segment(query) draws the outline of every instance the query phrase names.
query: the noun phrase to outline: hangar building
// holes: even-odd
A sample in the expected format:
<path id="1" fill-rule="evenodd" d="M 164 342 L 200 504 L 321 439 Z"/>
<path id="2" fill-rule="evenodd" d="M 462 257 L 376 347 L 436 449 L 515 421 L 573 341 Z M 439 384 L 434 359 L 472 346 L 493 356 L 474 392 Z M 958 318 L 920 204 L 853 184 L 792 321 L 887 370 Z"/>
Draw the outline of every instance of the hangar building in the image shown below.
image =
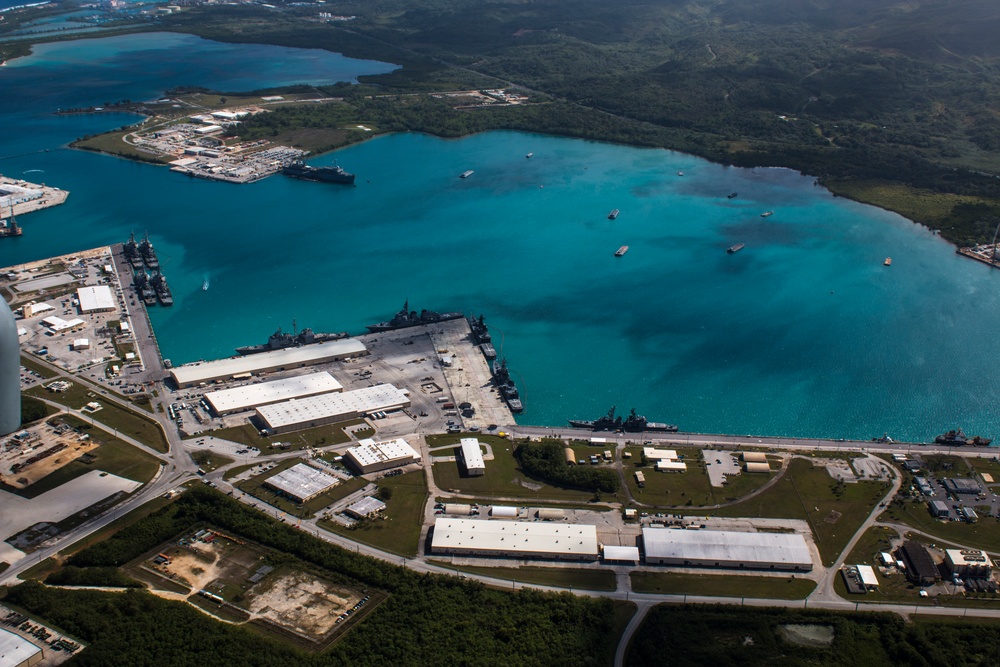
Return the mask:
<path id="1" fill-rule="evenodd" d="M 813 566 L 811 551 L 802 535 L 795 533 L 763 533 L 705 530 L 685 530 L 661 528 L 643 528 L 643 540 L 645 551 L 645 559 L 648 564 L 719 567 L 739 569 L 764 569 L 802 571 L 810 571 Z"/>
<path id="2" fill-rule="evenodd" d="M 228 380 L 235 376 L 250 373 L 261 373 L 300 368 L 368 354 L 368 350 L 361 342 L 354 339 L 343 339 L 318 343 L 207 362 L 198 362 L 177 367 L 171 370 L 171 376 L 178 387 L 185 388 L 219 380 Z"/>
<path id="3" fill-rule="evenodd" d="M 257 407 L 255 417 L 257 422 L 271 433 L 278 434 L 324 425 L 355 418 L 378 411 L 391 411 L 410 406 L 410 399 L 406 392 L 392 385 L 382 384 L 341 393 L 328 393 Z"/>
<path id="4" fill-rule="evenodd" d="M 361 440 L 358 445 L 347 449 L 345 455 L 345 461 L 349 463 L 362 474 L 366 474 L 403 466 L 411 463 L 420 461 L 421 457 L 402 437 L 393 440 L 377 443 L 370 439 Z"/>
<path id="5" fill-rule="evenodd" d="M 596 525 L 537 522 L 499 521 L 438 517 L 435 523 L 431 547 L 432 552 L 446 554 L 464 554 L 478 556 L 490 556 L 595 561 L 599 556 Z"/>
<path id="6" fill-rule="evenodd" d="M 343 391 L 342 385 L 327 372 L 320 372 L 279 380 L 205 393 L 204 397 L 218 415 L 225 415 L 291 399 L 326 393 Z"/>

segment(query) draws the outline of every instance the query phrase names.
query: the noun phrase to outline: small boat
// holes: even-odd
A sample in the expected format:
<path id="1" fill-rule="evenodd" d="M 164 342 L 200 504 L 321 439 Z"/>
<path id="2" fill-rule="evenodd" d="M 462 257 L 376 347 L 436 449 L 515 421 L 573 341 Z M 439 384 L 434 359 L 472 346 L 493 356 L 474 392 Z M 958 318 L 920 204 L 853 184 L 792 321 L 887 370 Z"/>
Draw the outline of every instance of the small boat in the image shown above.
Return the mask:
<path id="1" fill-rule="evenodd" d="M 620 210 L 616 208 L 611 211 L 608 216 L 608 219 L 613 220 L 615 220 L 618 216 L 620 212 Z"/>
<path id="2" fill-rule="evenodd" d="M 622 245 L 614 254 L 615 257 L 621 257 L 628 251 L 629 247 L 628 245 Z"/>
<path id="3" fill-rule="evenodd" d="M 533 155 L 533 153 L 532 152 L 528 152 L 525 157 L 527 158 L 531 158 Z"/>
<path id="4" fill-rule="evenodd" d="M 892 258 L 890 257 L 886 257 L 883 263 L 885 267 L 886 266 L 891 266 L 892 262 Z"/>
<path id="5" fill-rule="evenodd" d="M 463 179 L 467 178 L 473 174 L 475 172 L 472 170 L 467 170 L 460 175 L 460 178 L 464 178 Z"/>
<path id="6" fill-rule="evenodd" d="M 745 247 L 745 244 L 741 243 L 728 247 L 727 252 L 728 254 L 732 254 L 737 252 L 741 250 Z"/>
<path id="7" fill-rule="evenodd" d="M 732 192 L 727 195 L 727 199 L 732 199 L 737 197 L 738 195 L 738 193 L 736 192 Z"/>
<path id="8" fill-rule="evenodd" d="M 680 176 L 684 176 L 684 172 L 682 171 L 678 171 L 677 175 Z"/>
<path id="9" fill-rule="evenodd" d="M 760 214 L 760 217 L 765 218 L 769 217 L 773 214 L 773 210 L 769 210 Z"/>

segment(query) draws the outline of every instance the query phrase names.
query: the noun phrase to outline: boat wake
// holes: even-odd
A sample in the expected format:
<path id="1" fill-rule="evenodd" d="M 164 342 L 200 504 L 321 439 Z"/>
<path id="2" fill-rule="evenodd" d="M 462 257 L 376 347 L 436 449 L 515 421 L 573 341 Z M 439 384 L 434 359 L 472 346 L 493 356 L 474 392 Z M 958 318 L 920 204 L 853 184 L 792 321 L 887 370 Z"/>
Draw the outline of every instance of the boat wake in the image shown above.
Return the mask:
<path id="1" fill-rule="evenodd" d="M 210 283 L 209 276 L 206 274 L 203 281 L 202 288 L 203 291 L 207 291 L 210 287 Z"/>
<path id="2" fill-rule="evenodd" d="M 27 170 L 21 173 L 24 173 L 22 174 L 37 173 L 44 173 L 44 170 L 38 169 L 30 169 L 32 170 Z"/>

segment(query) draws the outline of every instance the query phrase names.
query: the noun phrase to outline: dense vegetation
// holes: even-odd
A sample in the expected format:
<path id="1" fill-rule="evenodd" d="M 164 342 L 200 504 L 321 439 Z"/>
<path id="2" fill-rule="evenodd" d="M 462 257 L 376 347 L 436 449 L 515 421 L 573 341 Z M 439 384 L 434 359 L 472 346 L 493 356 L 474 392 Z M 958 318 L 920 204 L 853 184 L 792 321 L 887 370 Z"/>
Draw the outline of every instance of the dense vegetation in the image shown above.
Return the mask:
<path id="1" fill-rule="evenodd" d="M 558 441 L 544 441 L 540 443 L 525 442 L 518 445 L 514 453 L 523 472 L 529 476 L 561 487 L 582 489 L 588 491 L 613 493 L 618 490 L 620 483 L 618 476 L 615 471 L 605 468 L 596 468 L 585 465 L 571 465 L 566 462 L 564 446 Z"/>
<path id="2" fill-rule="evenodd" d="M 598 665 L 606 662 L 615 645 L 613 602 L 532 592 L 511 593 L 492 590 L 457 578 L 416 574 L 409 570 L 344 551 L 202 486 L 185 492 L 178 501 L 72 557 L 70 565 L 82 568 L 110 568 L 128 561 L 194 525 L 209 523 L 300 559 L 322 570 L 327 578 L 388 590 L 390 598 L 323 656 L 305 656 L 281 644 L 217 622 L 182 603 L 164 601 L 140 591 L 124 594 L 52 589 L 31 583 L 10 589 L 8 601 L 27 609 L 92 645 L 77 659 L 80 665 L 339 665 L 343 664 L 392 665 Z M 58 575 L 79 580 L 82 574 Z"/>
<path id="3" fill-rule="evenodd" d="M 48 409 L 44 403 L 38 399 L 24 394 L 21 395 L 21 425 L 24 426 L 48 416 Z"/>
<path id="4" fill-rule="evenodd" d="M 671 667 L 712 665 L 771 666 L 809 665 L 819 667 L 852 666 L 881 667 L 909 666 L 922 667 L 965 667 L 1000 664 L 1000 626 L 946 621 L 905 623 L 896 615 L 867 613 L 851 614 L 817 611 L 720 607 L 682 607 L 661 605 L 652 610 L 634 636 L 625 664 L 634 666 L 667 665 Z M 798 647 L 782 639 L 779 627 L 785 624 L 818 624 L 832 627 L 835 633 L 833 644 L 828 648 Z"/>

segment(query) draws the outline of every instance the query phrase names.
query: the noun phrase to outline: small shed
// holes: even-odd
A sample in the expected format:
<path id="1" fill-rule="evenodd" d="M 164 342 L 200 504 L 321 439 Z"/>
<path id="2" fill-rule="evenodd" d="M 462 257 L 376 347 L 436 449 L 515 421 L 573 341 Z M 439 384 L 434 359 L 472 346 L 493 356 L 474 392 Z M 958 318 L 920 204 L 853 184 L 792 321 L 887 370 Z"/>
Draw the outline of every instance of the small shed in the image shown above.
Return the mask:
<path id="1" fill-rule="evenodd" d="M 491 509 L 491 516 L 501 518 L 515 518 L 518 514 L 518 508 L 511 506 L 493 506 Z"/>
<path id="2" fill-rule="evenodd" d="M 564 452 L 567 464 L 575 464 L 576 460 L 576 456 L 574 450 L 570 448 L 565 448 Z"/>
<path id="3" fill-rule="evenodd" d="M 645 485 L 645 479 L 644 475 L 642 471 L 636 471 L 634 474 L 638 486 L 642 489 Z"/>

